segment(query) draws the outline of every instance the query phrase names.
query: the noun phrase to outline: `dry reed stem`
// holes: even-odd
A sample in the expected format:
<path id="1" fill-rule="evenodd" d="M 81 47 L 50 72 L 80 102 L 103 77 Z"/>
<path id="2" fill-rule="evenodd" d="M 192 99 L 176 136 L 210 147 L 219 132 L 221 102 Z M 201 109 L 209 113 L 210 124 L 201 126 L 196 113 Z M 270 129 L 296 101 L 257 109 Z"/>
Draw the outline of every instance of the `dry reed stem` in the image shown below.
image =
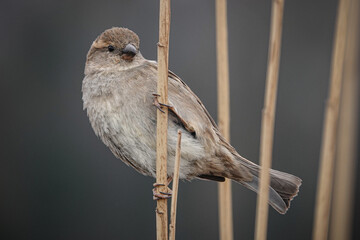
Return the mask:
<path id="1" fill-rule="evenodd" d="M 264 106 L 262 114 L 261 143 L 260 141 L 260 164 L 261 164 L 259 193 L 257 203 L 255 239 L 260 240 L 265 240 L 267 237 L 268 203 L 269 195 L 269 189 L 270 175 L 269 170 L 271 166 L 275 116 L 277 90 L 280 59 L 281 42 L 282 24 L 283 16 L 284 0 L 272 0 L 272 7 L 270 37 L 268 57 L 268 64 L 265 95 Z"/>
<path id="2" fill-rule="evenodd" d="M 170 20 L 170 0 L 160 0 L 159 32 L 158 55 L 158 75 L 157 92 L 159 95 L 159 102 L 168 104 L 168 56 L 169 42 Z M 158 187 L 158 191 L 167 192 L 167 135 L 168 113 L 168 109 L 164 108 L 164 113 L 157 111 L 157 149 L 156 172 L 156 182 L 160 184 L 166 185 Z M 167 199 L 157 199 L 156 218 L 157 240 L 164 240 L 168 239 L 168 218 Z"/>
<path id="3" fill-rule="evenodd" d="M 176 151 L 175 158 L 174 171 L 172 189 L 171 210 L 171 215 L 170 213 L 171 218 L 170 229 L 170 234 L 169 239 L 171 240 L 175 240 L 176 221 L 177 203 L 178 190 L 179 178 L 179 173 L 181 154 L 181 132 L 182 131 L 178 130 L 178 134 Z"/>
<path id="4" fill-rule="evenodd" d="M 320 161 L 315 212 L 313 235 L 313 240 L 323 240 L 327 239 L 331 200 L 334 166 L 335 151 L 337 135 L 337 129 L 339 114 L 339 103 L 342 85 L 342 78 L 344 63 L 347 27 L 350 0 L 340 0 L 338 10 L 336 28 L 333 51 L 331 71 L 329 93 L 326 108 L 324 123 Z"/>
<path id="5" fill-rule="evenodd" d="M 230 140 L 230 106 L 229 102 L 230 97 L 229 86 L 229 73 L 228 60 L 227 17 L 226 0 L 216 0 L 216 35 L 217 57 L 218 105 L 218 123 L 220 131 L 227 140 Z M 220 240 L 232 240 L 233 238 L 232 196 L 231 191 L 231 180 L 226 179 L 224 183 L 218 183 L 219 213 Z"/>
<path id="6" fill-rule="evenodd" d="M 356 163 L 357 137 L 358 128 L 357 124 L 358 116 L 359 76 L 358 72 L 359 60 L 359 41 L 360 27 L 359 23 L 360 5 L 360 0 L 352 0 L 352 5 L 350 6 L 349 21 L 347 32 L 347 38 L 344 67 L 343 83 L 343 87 L 341 95 L 340 112 L 338 135 L 338 146 L 336 156 L 336 162 L 333 201 L 331 217 L 330 239 L 335 240 L 351 240 L 354 197 L 354 187 Z"/>

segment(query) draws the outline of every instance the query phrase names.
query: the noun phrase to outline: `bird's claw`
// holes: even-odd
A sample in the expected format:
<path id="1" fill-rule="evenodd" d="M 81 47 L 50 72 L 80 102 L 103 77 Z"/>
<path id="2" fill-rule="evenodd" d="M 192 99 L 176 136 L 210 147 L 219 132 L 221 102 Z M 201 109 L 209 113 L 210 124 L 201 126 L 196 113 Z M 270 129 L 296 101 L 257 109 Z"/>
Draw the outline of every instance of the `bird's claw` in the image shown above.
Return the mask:
<path id="1" fill-rule="evenodd" d="M 164 186 L 166 185 L 164 184 L 159 183 L 155 183 L 154 182 L 153 187 Z"/>
<path id="2" fill-rule="evenodd" d="M 173 193 L 169 192 L 157 191 L 157 188 L 156 187 L 152 189 L 153 195 L 153 200 L 166 199 L 167 199 L 171 198 L 172 194 Z M 168 190 L 172 191 L 169 189 L 168 189 Z"/>
<path id="3" fill-rule="evenodd" d="M 172 190 L 171 189 L 167 187 L 167 191 L 169 192 L 157 191 L 158 187 L 162 187 L 167 186 L 167 185 L 160 183 L 154 183 L 153 186 L 154 188 L 152 189 L 153 195 L 153 200 L 166 199 L 167 199 L 171 198 L 172 194 Z M 168 181 L 168 185 L 171 182 L 172 178 L 168 178 L 167 183 Z"/>
<path id="4" fill-rule="evenodd" d="M 153 105 L 157 107 L 156 108 L 162 112 L 163 113 L 165 113 L 164 109 L 163 111 L 161 107 L 165 107 L 172 108 L 172 107 L 173 106 L 162 103 L 161 104 L 158 100 L 158 98 L 160 95 L 156 93 L 153 93 L 155 94 L 151 94 L 154 96 Z"/>

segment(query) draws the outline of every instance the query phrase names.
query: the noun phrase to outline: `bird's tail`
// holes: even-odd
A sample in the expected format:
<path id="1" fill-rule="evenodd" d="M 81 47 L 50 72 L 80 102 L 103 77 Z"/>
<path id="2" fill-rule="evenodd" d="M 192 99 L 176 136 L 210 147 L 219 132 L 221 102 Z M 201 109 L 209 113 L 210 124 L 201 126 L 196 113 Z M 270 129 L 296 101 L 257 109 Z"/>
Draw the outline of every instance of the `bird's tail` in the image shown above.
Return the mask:
<path id="1" fill-rule="evenodd" d="M 269 202 L 269 204 L 277 211 L 284 215 L 290 206 L 291 200 L 297 195 L 302 181 L 301 179 L 293 175 L 275 170 L 271 169 L 270 172 Z M 237 176 L 233 176 L 232 179 L 238 182 L 244 186 L 258 193 L 259 189 L 259 175 L 260 167 L 244 158 L 241 157 L 240 161 L 241 165 L 246 166 L 253 175 L 253 179 L 249 181 L 245 181 L 242 179 L 238 180 Z"/>

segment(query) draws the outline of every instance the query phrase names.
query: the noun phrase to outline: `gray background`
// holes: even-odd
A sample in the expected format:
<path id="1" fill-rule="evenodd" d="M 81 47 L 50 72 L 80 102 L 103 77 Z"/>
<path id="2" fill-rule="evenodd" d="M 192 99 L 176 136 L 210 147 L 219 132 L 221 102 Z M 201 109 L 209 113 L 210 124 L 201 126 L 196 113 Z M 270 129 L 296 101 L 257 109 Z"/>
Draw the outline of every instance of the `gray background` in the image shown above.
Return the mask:
<path id="1" fill-rule="evenodd" d="M 156 45 L 158 38 L 158 1 L 54 1 L 3 1 L 0 9 L 1 43 L 1 116 L 0 209 L 0 239 L 155 239 L 155 203 L 152 199 L 151 189 L 154 179 L 142 176 L 115 158 L 93 133 L 85 113 L 82 109 L 81 86 L 85 57 L 90 45 L 99 33 L 112 26 L 122 26 L 130 28 L 140 36 L 142 54 L 149 59 L 156 59 Z M 276 118 L 273 167 L 299 176 L 304 180 L 299 195 L 293 202 L 290 210 L 284 217 L 269 209 L 268 239 L 310 239 L 311 235 L 324 107 L 327 91 L 337 1 L 302 1 L 286 1 L 285 7 L 281 63 Z M 258 163 L 261 115 L 265 83 L 271 0 L 229 0 L 228 9 L 231 92 L 231 141 L 240 154 Z M 171 35 L 170 40 L 170 68 L 184 80 L 202 100 L 216 120 L 216 69 L 214 1 L 172 1 Z M 177 239 L 218 239 L 217 183 L 203 181 L 180 183 L 178 210 Z M 234 223 L 235 239 L 252 239 L 254 230 L 256 194 L 234 183 L 233 187 Z M 354 222 L 359 225 L 359 207 L 356 207 Z M 360 237 L 359 230 L 355 229 L 354 239 Z"/>

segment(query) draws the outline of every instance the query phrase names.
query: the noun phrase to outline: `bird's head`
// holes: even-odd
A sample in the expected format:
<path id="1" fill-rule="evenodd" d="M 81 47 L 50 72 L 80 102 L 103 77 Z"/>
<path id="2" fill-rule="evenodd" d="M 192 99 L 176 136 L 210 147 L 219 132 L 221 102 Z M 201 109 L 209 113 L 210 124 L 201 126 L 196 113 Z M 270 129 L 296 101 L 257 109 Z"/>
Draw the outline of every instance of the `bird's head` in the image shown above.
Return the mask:
<path id="1" fill-rule="evenodd" d="M 137 56 L 141 57 L 139 50 L 139 46 L 140 42 L 139 38 L 136 33 L 126 28 L 113 27 L 113 28 L 106 30 L 96 38 L 96 39 L 92 44 L 87 56 L 86 64 L 104 68 L 115 66 L 119 66 L 123 68 L 128 68 L 137 57 Z"/>

